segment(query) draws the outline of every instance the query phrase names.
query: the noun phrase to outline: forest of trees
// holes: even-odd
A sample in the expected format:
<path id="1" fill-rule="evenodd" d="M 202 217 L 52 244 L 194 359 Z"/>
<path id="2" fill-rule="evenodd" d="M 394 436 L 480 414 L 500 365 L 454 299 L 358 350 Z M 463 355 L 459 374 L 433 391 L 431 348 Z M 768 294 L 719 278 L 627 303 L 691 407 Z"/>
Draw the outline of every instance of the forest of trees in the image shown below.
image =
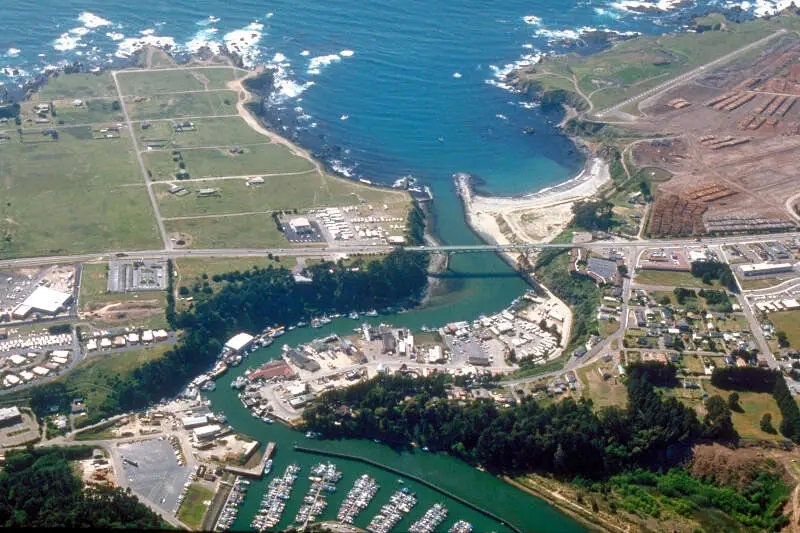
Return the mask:
<path id="1" fill-rule="evenodd" d="M 715 261 L 704 261 L 700 262 L 691 262 L 691 274 L 695 277 L 701 278 L 704 283 L 711 284 L 713 280 L 719 280 L 722 285 L 732 292 L 737 293 L 738 289 L 734 276 L 728 264 Z"/>
<path id="2" fill-rule="evenodd" d="M 704 433 L 705 428 L 693 411 L 674 398 L 664 398 L 655 390 L 653 381 L 669 380 L 670 371 L 630 365 L 627 386 L 629 408 L 608 407 L 597 412 L 590 401 L 564 400 L 544 407 L 530 397 L 509 408 L 499 408 L 492 401 L 480 400 L 463 404 L 447 400 L 448 377 L 438 375 L 420 379 L 402 376 L 383 376 L 346 388 L 327 392 L 318 397 L 304 412 L 306 427 L 330 436 L 378 438 L 398 446 L 406 446 L 413 442 L 433 450 L 447 452 L 496 472 L 518 472 L 541 471 L 569 477 L 579 475 L 598 478 L 624 471 L 635 466 L 663 466 L 680 457 L 682 451 Z"/>
<path id="3" fill-rule="evenodd" d="M 224 274 L 219 277 L 225 283 L 217 293 L 200 291 L 195 296 L 194 307 L 173 317 L 174 327 L 184 330 L 180 343 L 161 358 L 150 362 L 135 370 L 132 379 L 113 390 L 103 406 L 103 416 L 144 407 L 163 398 L 175 395 L 194 377 L 212 366 L 228 337 L 240 331 L 258 332 L 274 324 L 290 324 L 319 314 L 387 307 L 391 305 L 412 305 L 420 299 L 427 283 L 427 255 L 396 250 L 382 260 L 368 262 L 358 259 L 347 264 L 326 262 L 307 267 L 312 283 L 296 283 L 290 271 L 270 265 L 266 268 Z M 52 383 L 33 390 L 31 406 L 41 416 L 50 405 L 68 405 L 70 399 L 63 384 Z"/>
<path id="4" fill-rule="evenodd" d="M 38 449 L 26 451 L 10 452 L 3 470 L 0 474 L 0 524 L 6 528 L 113 529 L 119 528 L 138 529 L 164 529 L 169 526 L 135 498 L 119 488 L 99 487 L 84 490 L 82 482 L 74 473 L 69 461 L 91 457 L 93 450 L 89 447 Z"/>

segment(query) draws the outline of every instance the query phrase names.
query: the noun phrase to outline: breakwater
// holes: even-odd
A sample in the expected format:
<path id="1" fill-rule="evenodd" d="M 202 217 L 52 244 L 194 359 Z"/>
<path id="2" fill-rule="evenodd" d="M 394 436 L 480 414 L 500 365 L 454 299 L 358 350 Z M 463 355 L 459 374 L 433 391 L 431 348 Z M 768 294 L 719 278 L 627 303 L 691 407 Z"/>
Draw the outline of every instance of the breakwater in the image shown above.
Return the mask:
<path id="1" fill-rule="evenodd" d="M 388 471 L 415 481 L 432 489 L 442 494 L 447 497 L 457 501 L 470 508 L 502 524 L 510 529 L 515 533 L 523 533 L 521 529 L 499 516 L 469 501 L 418 476 L 406 473 L 391 466 L 385 465 L 364 457 L 352 455 L 344 453 L 322 450 L 296 445 L 293 448 L 295 451 L 351 460 L 356 461 Z"/>

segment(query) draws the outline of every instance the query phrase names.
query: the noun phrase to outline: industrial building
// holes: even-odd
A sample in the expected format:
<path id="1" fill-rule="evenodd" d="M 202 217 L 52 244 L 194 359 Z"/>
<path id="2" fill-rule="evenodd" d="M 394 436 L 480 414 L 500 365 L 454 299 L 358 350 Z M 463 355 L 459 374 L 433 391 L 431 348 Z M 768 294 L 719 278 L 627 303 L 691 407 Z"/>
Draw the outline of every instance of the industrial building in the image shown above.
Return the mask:
<path id="1" fill-rule="evenodd" d="M 229 339 L 225 344 L 225 348 L 237 353 L 242 351 L 248 347 L 252 342 L 254 338 L 252 335 L 242 332 Z"/>
<path id="2" fill-rule="evenodd" d="M 14 406 L 7 408 L 0 408 L 0 427 L 5 427 L 13 425 L 22 422 L 22 415 L 18 407 Z"/>
<path id="3" fill-rule="evenodd" d="M 295 233 L 299 235 L 308 234 L 314 233 L 314 230 L 310 222 L 307 218 L 303 217 L 298 217 L 290 220 L 289 225 Z"/>
<path id="4" fill-rule="evenodd" d="M 205 440 L 213 438 L 221 432 L 221 426 L 214 424 L 210 425 L 207 425 L 195 428 L 193 431 L 194 435 L 197 440 Z"/>
<path id="5" fill-rule="evenodd" d="M 165 290 L 167 286 L 167 261 L 158 260 L 156 261 L 133 261 L 121 262 L 115 261 L 109 262 L 108 271 L 107 292 L 123 292 L 142 291 Z"/>
<path id="6" fill-rule="evenodd" d="M 54 315 L 61 311 L 71 302 L 73 295 L 70 293 L 59 291 L 48 287 L 40 286 L 35 289 L 32 294 L 25 299 L 21 304 L 14 308 L 12 315 L 16 318 L 25 318 L 33 311 Z"/>
<path id="7" fill-rule="evenodd" d="M 191 429 L 201 427 L 208 424 L 208 418 L 205 414 L 200 416 L 191 416 L 182 418 L 182 424 L 185 429 Z"/>
<path id="8" fill-rule="evenodd" d="M 794 266 L 790 263 L 778 263 L 774 264 L 764 263 L 758 264 L 741 265 L 740 269 L 743 275 L 747 277 L 784 273 L 791 272 Z"/>

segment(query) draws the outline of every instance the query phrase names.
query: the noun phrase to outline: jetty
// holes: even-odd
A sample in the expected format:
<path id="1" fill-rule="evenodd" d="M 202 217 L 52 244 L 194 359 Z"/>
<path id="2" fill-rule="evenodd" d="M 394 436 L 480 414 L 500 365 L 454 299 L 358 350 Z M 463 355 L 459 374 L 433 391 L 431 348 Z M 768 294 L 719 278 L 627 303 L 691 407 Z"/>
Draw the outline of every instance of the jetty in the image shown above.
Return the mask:
<path id="1" fill-rule="evenodd" d="M 233 466 L 224 466 L 224 470 L 239 476 L 242 476 L 257 479 L 262 479 L 264 472 L 266 462 L 270 459 L 274 452 L 277 444 L 273 442 L 269 442 L 263 456 L 257 465 L 249 468 Z"/>
<path id="2" fill-rule="evenodd" d="M 402 476 L 417 482 L 436 491 L 445 496 L 459 502 L 491 519 L 496 521 L 509 528 L 515 533 L 524 533 L 521 529 L 499 516 L 433 483 L 413 474 L 409 474 L 395 468 L 372 460 L 364 457 L 326 450 L 322 450 L 296 445 L 292 448 L 296 451 L 313 454 L 350 460 L 359 462 L 388 471 L 394 474 Z"/>

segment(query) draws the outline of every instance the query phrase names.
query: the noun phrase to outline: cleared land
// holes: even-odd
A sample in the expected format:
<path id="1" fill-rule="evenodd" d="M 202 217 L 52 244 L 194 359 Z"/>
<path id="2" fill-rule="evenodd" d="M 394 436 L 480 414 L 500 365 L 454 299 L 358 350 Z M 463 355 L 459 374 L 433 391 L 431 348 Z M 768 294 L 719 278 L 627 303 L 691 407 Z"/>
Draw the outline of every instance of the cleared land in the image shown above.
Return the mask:
<path id="1" fill-rule="evenodd" d="M 109 72 L 97 73 L 63 74 L 50 78 L 46 84 L 39 90 L 39 97 L 42 102 L 53 100 L 65 99 L 103 97 L 115 97 L 117 93 L 113 80 Z"/>
<path id="2" fill-rule="evenodd" d="M 236 104 L 238 97 L 234 91 L 210 91 L 210 92 L 163 94 L 158 94 L 145 97 L 126 97 L 126 103 L 131 119 L 138 120 L 205 116 L 212 115 L 225 115 L 236 114 Z"/>
<path id="3" fill-rule="evenodd" d="M 5 258 L 105 250 L 146 249 L 158 246 L 159 240 L 146 191 L 136 168 L 128 139 L 94 139 L 89 127 L 60 128 L 57 141 L 38 133 L 24 135 L 22 141 L 16 135 L 0 147 L 0 189 L 3 200 L 0 210 L 0 234 L 4 234 L 6 240 L 0 241 L 0 257 Z"/>
<path id="4" fill-rule="evenodd" d="M 800 311 L 788 311 L 769 314 L 769 321 L 775 325 L 777 331 L 782 331 L 786 333 L 790 347 L 795 349 L 800 348 Z"/>
<path id="5" fill-rule="evenodd" d="M 718 280 L 713 280 L 710 285 L 703 283 L 702 279 L 693 276 L 688 272 L 657 271 L 655 270 L 640 270 L 635 273 L 634 283 L 645 285 L 662 286 L 696 288 L 720 288 Z"/>
<path id="6" fill-rule="evenodd" d="M 123 95 L 145 95 L 159 93 L 172 93 L 186 91 L 199 91 L 221 89 L 225 89 L 227 82 L 234 80 L 239 70 L 232 67 L 216 67 L 212 68 L 191 68 L 175 70 L 159 70 L 120 72 L 118 78 Z"/>
<path id="7" fill-rule="evenodd" d="M 280 247 L 289 248 L 293 246 L 283 236 L 278 230 L 270 214 L 249 214 L 223 217 L 208 217 L 165 221 L 165 226 L 169 234 L 179 240 L 185 241 L 186 247 L 197 248 L 227 248 Z"/>
<path id="8" fill-rule="evenodd" d="M 194 528 L 199 528 L 202 522 L 202 519 L 214 494 L 212 490 L 198 483 L 195 483 L 190 486 L 178 511 L 178 518 L 189 527 Z"/>
<path id="9" fill-rule="evenodd" d="M 268 143 L 240 147 L 242 152 L 233 154 L 229 148 L 223 148 L 180 150 L 179 155 L 170 150 L 149 151 L 143 154 L 145 166 L 152 174 L 154 180 L 173 180 L 181 169 L 178 162 L 183 161 L 186 171 L 192 179 L 197 178 L 232 176 L 246 176 L 270 174 L 305 172 L 314 170 L 312 163 L 304 159 L 293 156 L 285 146 Z"/>
<path id="10" fill-rule="evenodd" d="M 190 183 L 178 183 L 191 193 L 181 196 L 168 194 L 169 184 L 158 184 L 154 186 L 162 215 L 166 218 L 207 214 L 221 214 L 281 210 L 293 208 L 300 205 L 310 208 L 315 207 L 354 205 L 358 203 L 357 192 L 358 188 L 343 180 L 331 179 L 316 172 L 297 175 L 271 176 L 265 177 L 263 184 L 248 186 L 245 180 L 206 180 Z M 195 193 L 202 188 L 213 188 L 217 190 L 216 196 L 199 196 Z"/>
<path id="11" fill-rule="evenodd" d="M 261 144 L 265 142 L 265 137 L 253 129 L 241 118 L 237 116 L 233 117 L 192 119 L 195 130 L 177 132 L 170 121 L 161 121 L 152 123 L 150 127 L 143 130 L 140 124 L 137 128 L 137 133 L 143 148 L 150 146 L 161 148 L 222 147 L 226 148 L 251 144 Z"/>
<path id="12" fill-rule="evenodd" d="M 166 301 L 166 291 L 155 291 L 120 293 L 107 293 L 107 281 L 108 267 L 107 263 L 90 263 L 83 266 L 79 304 L 79 311 L 83 319 L 88 320 L 96 327 L 118 326 L 122 324 L 131 325 L 147 328 L 166 328 L 167 324 L 165 313 Z"/>

